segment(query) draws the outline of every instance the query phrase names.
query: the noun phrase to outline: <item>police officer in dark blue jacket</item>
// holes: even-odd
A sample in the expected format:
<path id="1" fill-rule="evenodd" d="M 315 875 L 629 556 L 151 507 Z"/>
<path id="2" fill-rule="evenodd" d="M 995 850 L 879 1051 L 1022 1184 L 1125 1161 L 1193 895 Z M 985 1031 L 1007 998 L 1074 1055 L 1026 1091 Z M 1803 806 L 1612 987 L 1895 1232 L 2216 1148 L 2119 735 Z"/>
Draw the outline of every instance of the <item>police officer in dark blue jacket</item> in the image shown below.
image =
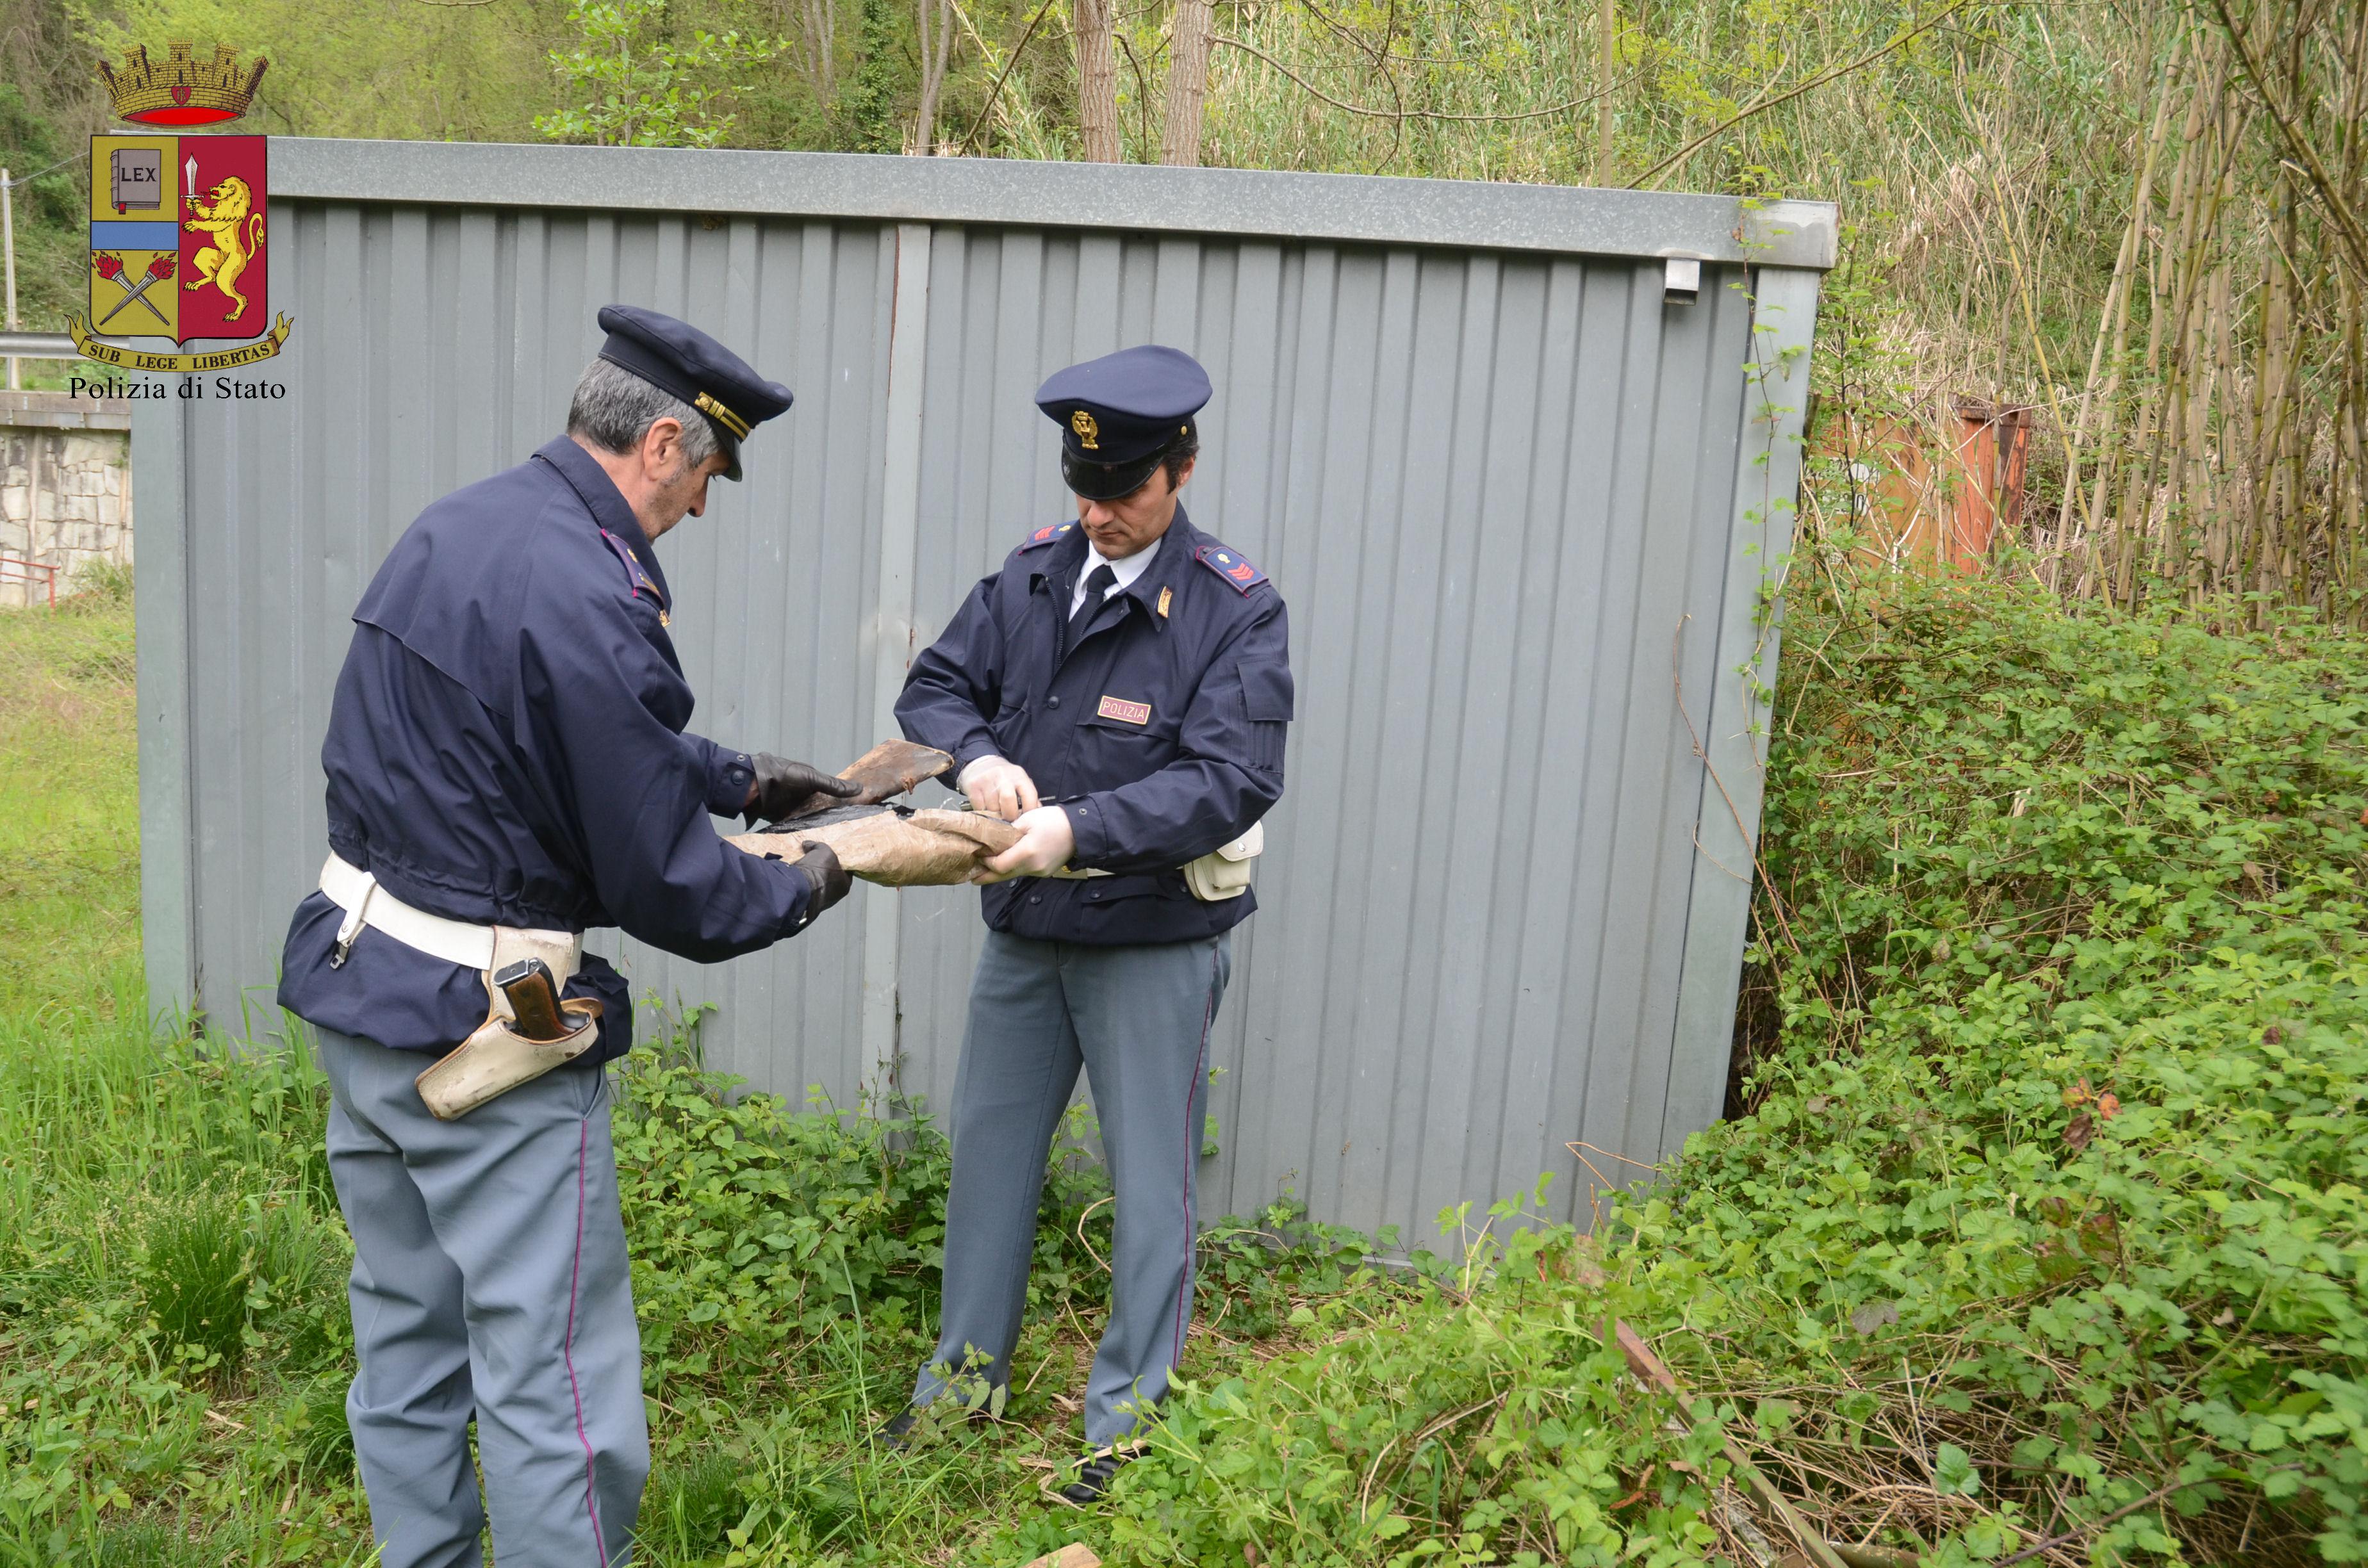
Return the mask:
<path id="1" fill-rule="evenodd" d="M 694 702 L 668 634 L 676 606 L 652 543 L 704 504 L 711 477 L 740 478 L 740 441 L 792 398 L 702 332 L 647 310 L 611 305 L 598 315 L 608 339 L 575 387 L 566 431 L 523 463 L 437 502 L 403 534 L 360 600 L 324 746 L 330 853 L 320 889 L 298 905 L 285 946 L 280 1004 L 315 1027 L 332 1090 L 329 1166 L 357 1250 L 350 1291 L 359 1367 L 347 1409 L 384 1568 L 479 1563 L 488 1511 L 501 1568 L 623 1563 L 649 1463 L 638 1348 L 601 1065 L 629 1049 L 632 1014 L 625 981 L 580 945 L 586 927 L 617 926 L 654 946 L 706 962 L 750 952 L 800 932 L 849 886 L 828 850 L 787 864 L 749 856 L 722 842 L 712 815 L 782 816 L 817 792 L 855 792 L 804 764 L 732 751 L 686 731 Z M 603 1005 L 597 1047 L 450 1121 L 431 1115 L 414 1079 L 489 1019 L 492 952 L 521 944 L 544 955 L 567 994 Z M 483 1505 L 466 1429 L 476 1419 Z"/>
<path id="2" fill-rule="evenodd" d="M 1150 345 L 1068 368 L 1043 383 L 1036 401 L 1063 431 L 1062 472 L 1077 502 L 1077 518 L 1036 528 L 973 592 L 912 669 L 895 711 L 908 738 L 951 753 L 972 806 L 1016 821 L 1024 836 L 985 867 L 986 946 L 975 976 L 951 1115 L 954 1164 L 947 1216 L 941 1335 L 909 1409 L 884 1428 L 887 1441 L 903 1441 L 920 1409 L 946 1395 L 997 1409 L 1017 1336 L 1049 1146 L 1082 1065 L 1092 1091 L 1117 1201 L 1112 1312 L 1086 1391 L 1086 1437 L 1094 1449 L 1058 1494 L 1081 1506 L 1102 1497 L 1139 1422 L 1166 1390 L 1190 1318 L 1195 1202 L 1210 1030 L 1229 974 L 1229 931 L 1257 907 L 1245 878 L 1260 819 L 1280 797 L 1292 694 L 1284 603 L 1268 578 L 1236 551 L 1192 526 L 1178 500 L 1199 451 L 1194 416 L 1212 396 L 1205 372 L 1180 350 Z"/>

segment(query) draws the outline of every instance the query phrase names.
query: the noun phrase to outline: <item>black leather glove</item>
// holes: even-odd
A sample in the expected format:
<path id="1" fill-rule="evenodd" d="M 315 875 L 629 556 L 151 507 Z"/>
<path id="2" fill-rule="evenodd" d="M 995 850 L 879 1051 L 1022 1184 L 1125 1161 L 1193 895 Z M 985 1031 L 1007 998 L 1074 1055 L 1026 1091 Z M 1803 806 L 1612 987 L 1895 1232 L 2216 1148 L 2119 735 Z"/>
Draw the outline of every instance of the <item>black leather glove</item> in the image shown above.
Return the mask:
<path id="1" fill-rule="evenodd" d="M 808 922 L 845 898 L 852 887 L 852 879 L 829 846 L 818 840 L 801 840 L 802 858 L 793 864 L 809 878 L 813 899 L 807 915 Z"/>
<path id="2" fill-rule="evenodd" d="M 754 794 L 744 812 L 748 823 L 780 821 L 810 803 L 817 794 L 842 800 L 860 793 L 862 787 L 858 781 L 843 779 L 821 772 L 808 764 L 760 752 L 753 756 Z"/>

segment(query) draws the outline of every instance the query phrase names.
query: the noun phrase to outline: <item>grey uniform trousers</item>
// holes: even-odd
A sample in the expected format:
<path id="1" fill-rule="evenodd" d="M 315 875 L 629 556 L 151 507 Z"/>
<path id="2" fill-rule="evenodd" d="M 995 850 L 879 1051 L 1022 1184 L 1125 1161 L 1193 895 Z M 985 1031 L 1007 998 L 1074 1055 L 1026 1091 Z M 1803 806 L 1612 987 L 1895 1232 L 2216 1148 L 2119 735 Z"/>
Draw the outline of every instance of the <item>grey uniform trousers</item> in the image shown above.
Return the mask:
<path id="1" fill-rule="evenodd" d="M 915 1404 L 926 1404 L 955 1386 L 959 1396 L 1006 1384 L 1019 1332 L 1049 1149 L 1082 1065 L 1088 1079 L 1116 1199 L 1111 1313 L 1089 1377 L 1085 1407 L 1086 1439 L 1098 1447 L 1123 1439 L 1166 1390 L 1190 1321 L 1197 1170 L 1203 1132 L 1209 1034 L 1230 971 L 1230 934 L 1186 942 L 1107 947 L 1039 941 L 990 931 L 974 979 L 950 1118 L 954 1167 L 947 1209 L 942 1317 L 939 1347 L 916 1384 Z"/>
<path id="2" fill-rule="evenodd" d="M 499 1568 L 621 1568 L 650 1464 L 640 1364 L 603 1073 L 564 1066 L 447 1123 L 429 1115 L 413 1083 L 432 1058 L 320 1028 L 320 1056 L 334 1093 L 326 1139 L 331 1175 L 357 1251 L 349 1291 L 359 1369 L 346 1406 L 383 1568 L 478 1568 L 488 1508 Z M 474 1415 L 484 1505 L 466 1432 Z"/>

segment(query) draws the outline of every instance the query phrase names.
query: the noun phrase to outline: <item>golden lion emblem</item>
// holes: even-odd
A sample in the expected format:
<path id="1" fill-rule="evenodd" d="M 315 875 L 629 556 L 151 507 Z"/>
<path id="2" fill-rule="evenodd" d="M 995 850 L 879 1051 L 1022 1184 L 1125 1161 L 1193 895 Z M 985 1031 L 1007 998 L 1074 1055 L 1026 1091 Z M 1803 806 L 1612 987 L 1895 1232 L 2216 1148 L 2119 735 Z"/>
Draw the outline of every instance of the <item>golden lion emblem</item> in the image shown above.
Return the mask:
<path id="1" fill-rule="evenodd" d="M 248 301 L 236 288 L 237 281 L 264 241 L 264 215 L 254 211 L 251 187 L 243 179 L 232 175 L 212 187 L 203 199 L 192 194 L 183 199 L 196 215 L 183 224 L 186 231 L 211 234 L 212 243 L 199 250 L 192 260 L 197 276 L 184 284 L 191 291 L 211 285 L 218 288 L 233 305 L 224 320 L 235 323 L 243 314 Z"/>

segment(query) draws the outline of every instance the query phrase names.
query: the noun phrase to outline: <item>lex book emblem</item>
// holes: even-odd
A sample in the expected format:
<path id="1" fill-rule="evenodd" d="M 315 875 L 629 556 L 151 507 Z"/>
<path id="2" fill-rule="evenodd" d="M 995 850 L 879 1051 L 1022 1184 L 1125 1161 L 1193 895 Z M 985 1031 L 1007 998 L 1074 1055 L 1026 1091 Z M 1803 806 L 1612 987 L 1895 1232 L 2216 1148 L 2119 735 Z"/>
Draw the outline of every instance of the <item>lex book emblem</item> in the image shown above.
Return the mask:
<path id="1" fill-rule="evenodd" d="M 87 318 L 69 323 L 77 353 L 123 369 L 188 372 L 229 369 L 277 354 L 290 326 L 284 315 L 274 322 L 268 305 L 270 233 L 267 137 L 182 134 L 104 134 L 92 138 Z M 218 47 L 211 62 L 197 61 L 189 44 L 176 42 L 165 62 L 153 62 L 144 47 L 126 51 L 121 67 L 99 67 L 118 115 L 144 125 L 188 126 L 233 119 L 245 110 L 268 62 L 244 67 L 227 47 Z M 180 354 L 141 347 L 140 339 L 163 339 L 176 347 L 208 339 L 248 340 L 226 348 Z"/>

